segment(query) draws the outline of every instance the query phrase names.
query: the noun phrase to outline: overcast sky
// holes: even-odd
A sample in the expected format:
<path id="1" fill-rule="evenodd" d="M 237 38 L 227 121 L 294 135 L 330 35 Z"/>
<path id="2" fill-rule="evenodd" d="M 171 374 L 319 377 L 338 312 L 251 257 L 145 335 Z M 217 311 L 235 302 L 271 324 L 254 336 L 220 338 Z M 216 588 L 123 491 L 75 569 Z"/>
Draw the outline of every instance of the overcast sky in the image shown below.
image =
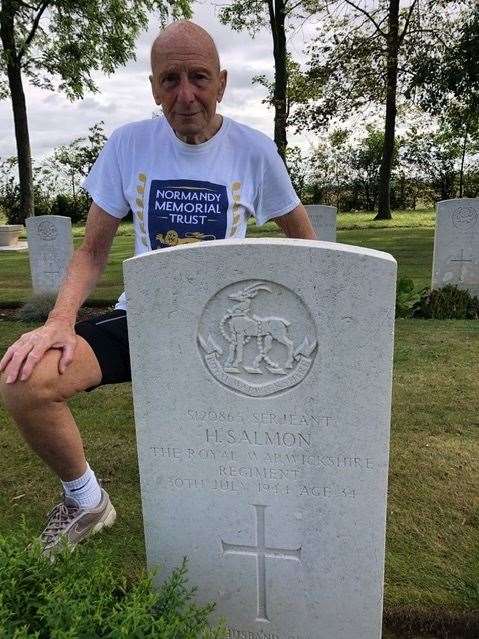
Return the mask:
<path id="1" fill-rule="evenodd" d="M 95 76 L 100 94 L 87 94 L 83 100 L 71 102 L 62 94 L 43 90 L 25 84 L 32 153 L 35 160 L 51 152 L 58 145 L 70 143 L 74 138 L 86 135 L 90 126 L 102 119 L 105 123 L 105 130 L 108 136 L 113 129 L 127 122 L 151 117 L 156 107 L 152 98 L 148 79 L 149 69 L 149 50 L 158 28 L 158 20 L 152 18 L 149 30 L 141 35 L 137 42 L 136 59 L 124 67 L 118 68 L 115 74 L 109 77 L 99 74 Z M 260 102 L 265 96 L 265 90 L 261 86 L 251 84 L 251 78 L 258 74 L 266 74 L 272 77 L 273 71 L 272 38 L 268 31 L 261 32 L 252 40 L 247 33 L 237 33 L 220 24 L 210 3 L 200 4 L 195 2 L 193 20 L 205 28 L 214 37 L 219 50 L 222 67 L 228 70 L 228 86 L 219 110 L 223 114 L 260 130 L 273 138 L 273 112 Z M 13 121 L 10 99 L 0 101 L 0 159 L 16 154 Z M 290 36 L 288 47 L 295 59 L 299 61 L 304 58 L 303 52 L 316 27 L 312 18 Z M 314 141 L 314 136 L 308 133 L 301 136 L 290 136 L 289 144 L 298 144 L 306 151 Z"/>

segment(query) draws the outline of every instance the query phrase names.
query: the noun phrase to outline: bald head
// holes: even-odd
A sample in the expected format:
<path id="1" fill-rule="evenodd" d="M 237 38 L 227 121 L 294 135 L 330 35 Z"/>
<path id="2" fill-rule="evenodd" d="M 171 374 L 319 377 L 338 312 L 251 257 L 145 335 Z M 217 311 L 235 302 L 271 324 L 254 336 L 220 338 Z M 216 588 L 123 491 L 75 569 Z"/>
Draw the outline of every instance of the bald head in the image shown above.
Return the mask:
<path id="1" fill-rule="evenodd" d="M 206 30 L 192 22 L 185 20 L 181 20 L 168 25 L 154 40 L 151 50 L 151 66 L 152 72 L 154 75 L 158 63 L 167 52 L 174 51 L 181 51 L 190 52 L 196 50 L 200 51 L 205 55 L 210 58 L 218 72 L 220 71 L 220 64 L 218 52 L 215 44 L 212 38 Z"/>

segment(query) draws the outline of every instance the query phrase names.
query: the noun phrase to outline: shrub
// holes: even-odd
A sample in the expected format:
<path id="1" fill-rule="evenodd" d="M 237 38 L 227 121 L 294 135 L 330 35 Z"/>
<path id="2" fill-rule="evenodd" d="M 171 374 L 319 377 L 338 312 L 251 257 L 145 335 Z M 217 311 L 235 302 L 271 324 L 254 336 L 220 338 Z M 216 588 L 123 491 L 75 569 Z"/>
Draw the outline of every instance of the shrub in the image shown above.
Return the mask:
<path id="1" fill-rule="evenodd" d="M 28 537 L 24 528 L 17 535 L 0 536 L 0 636 L 4 639 L 92 639 L 100 638 L 119 639 L 153 638 L 170 639 L 218 639 L 225 637 L 224 628 L 209 628 L 207 619 L 214 605 L 198 606 L 191 602 L 193 592 L 186 584 L 186 562 L 174 571 L 159 591 L 153 589 L 151 576 L 145 573 L 132 582 L 113 568 L 107 553 L 93 545 L 79 546 L 72 554 L 67 547 L 57 557 L 54 563 L 43 558 L 38 543 L 28 547 Z"/>
<path id="2" fill-rule="evenodd" d="M 412 317 L 431 319 L 479 319 L 479 298 L 473 296 L 466 290 L 461 289 L 453 285 L 448 285 L 439 289 L 425 289 L 419 300 L 413 305 L 412 312 Z"/>
<path id="3" fill-rule="evenodd" d="M 21 307 L 16 311 L 16 319 L 26 322 L 45 322 L 50 312 L 53 308 L 56 300 L 56 294 L 43 293 L 34 295 Z"/>
<path id="4" fill-rule="evenodd" d="M 89 208 L 89 197 L 82 192 L 75 198 L 67 194 L 58 194 L 53 202 L 51 209 L 51 214 L 65 216 L 71 218 L 72 224 L 85 222 Z"/>

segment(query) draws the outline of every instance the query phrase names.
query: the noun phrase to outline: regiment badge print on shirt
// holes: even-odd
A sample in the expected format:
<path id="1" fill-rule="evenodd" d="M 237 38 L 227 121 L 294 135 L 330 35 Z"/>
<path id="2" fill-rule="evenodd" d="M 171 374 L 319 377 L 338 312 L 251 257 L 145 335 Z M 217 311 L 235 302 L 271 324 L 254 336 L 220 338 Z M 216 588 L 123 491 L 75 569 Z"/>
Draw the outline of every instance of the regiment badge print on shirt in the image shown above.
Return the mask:
<path id="1" fill-rule="evenodd" d="M 149 237 L 152 249 L 216 239 L 222 239 L 226 236 L 228 203 L 227 190 L 225 186 L 203 181 L 189 180 L 152 180 L 149 197 L 148 222 Z"/>

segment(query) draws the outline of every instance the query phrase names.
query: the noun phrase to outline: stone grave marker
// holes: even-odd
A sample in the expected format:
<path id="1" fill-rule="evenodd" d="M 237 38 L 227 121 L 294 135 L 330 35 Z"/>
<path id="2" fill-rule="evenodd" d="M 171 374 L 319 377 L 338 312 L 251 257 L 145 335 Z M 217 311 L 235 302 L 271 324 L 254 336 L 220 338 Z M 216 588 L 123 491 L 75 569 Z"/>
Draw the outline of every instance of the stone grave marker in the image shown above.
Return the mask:
<path id="1" fill-rule="evenodd" d="M 305 207 L 308 213 L 314 229 L 319 240 L 334 242 L 336 241 L 336 224 L 337 208 L 335 207 L 323 205 L 306 205 Z"/>
<path id="2" fill-rule="evenodd" d="M 450 283 L 460 288 L 469 290 L 474 296 L 479 296 L 479 198 L 463 198 L 438 202 L 437 211 L 433 261 L 432 288 L 441 288 Z"/>
<path id="3" fill-rule="evenodd" d="M 381 629 L 396 264 L 389 254 L 341 244 L 301 240 L 262 239 L 213 241 L 166 249 L 133 258 L 124 263 L 139 462 L 148 566 L 161 566 L 160 582 L 188 555 L 190 583 L 197 585 L 199 602 L 217 601 L 215 616 L 227 619 L 230 639 L 379 639 Z"/>
<path id="4" fill-rule="evenodd" d="M 70 217 L 51 215 L 27 217 L 26 222 L 32 283 L 34 293 L 57 293 L 73 252 L 73 244 Z"/>
<path id="5" fill-rule="evenodd" d="M 11 248 L 15 248 L 18 244 L 18 238 L 20 234 L 23 230 L 23 225 L 0 225 L 0 250 L 6 247 Z"/>

